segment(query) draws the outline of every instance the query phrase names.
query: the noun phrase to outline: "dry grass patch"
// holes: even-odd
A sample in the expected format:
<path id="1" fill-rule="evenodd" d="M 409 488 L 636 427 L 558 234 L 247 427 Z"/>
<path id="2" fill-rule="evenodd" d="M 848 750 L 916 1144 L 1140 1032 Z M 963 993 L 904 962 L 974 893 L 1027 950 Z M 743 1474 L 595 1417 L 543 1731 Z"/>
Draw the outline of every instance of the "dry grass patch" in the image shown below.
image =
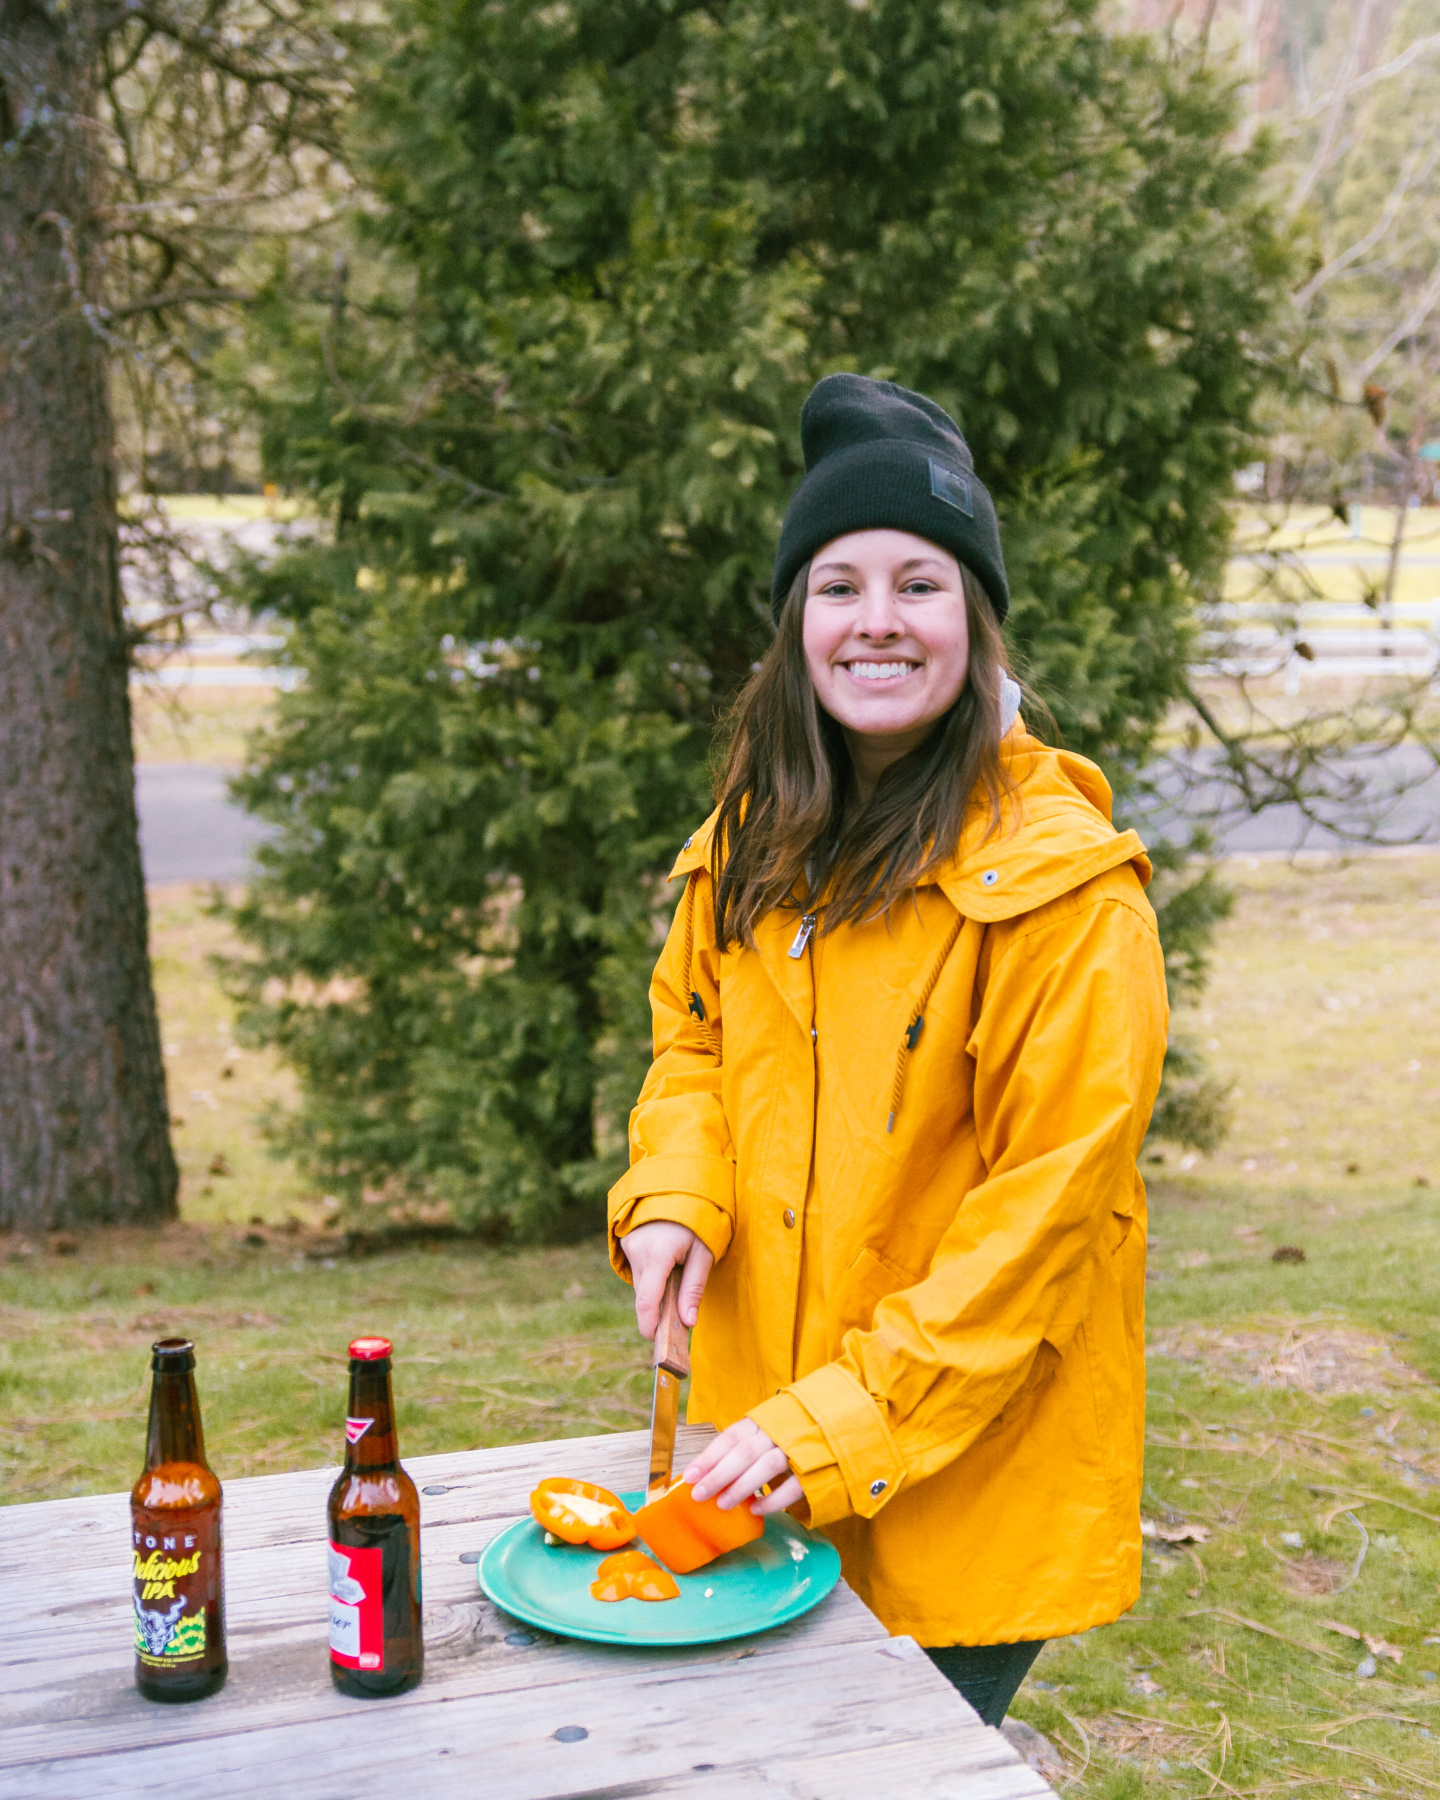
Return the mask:
<path id="1" fill-rule="evenodd" d="M 1310 1217 L 1339 1217 L 1353 1191 L 1440 1180 L 1440 854 L 1428 850 L 1366 858 L 1347 866 L 1228 858 L 1221 873 L 1236 895 L 1236 913 L 1219 934 L 1211 981 L 1197 1005 L 1177 1007 L 1175 1024 L 1205 1052 L 1214 1074 L 1234 1082 L 1234 1129 L 1212 1157 L 1165 1150 L 1165 1168 L 1225 1180 L 1261 1201 L 1282 1196 L 1301 1203 Z"/>
<path id="2" fill-rule="evenodd" d="M 1087 1723 L 1087 1731 L 1093 1745 L 1121 1761 L 1164 1775 L 1195 1762 L 1206 1752 L 1229 1746 L 1229 1723 L 1223 1717 L 1210 1727 L 1189 1727 L 1139 1714 L 1115 1710 Z"/>
<path id="3" fill-rule="evenodd" d="M 1406 1363 L 1386 1337 L 1373 1332 L 1303 1320 L 1260 1320 L 1251 1325 L 1219 1328 L 1184 1325 L 1154 1335 L 1149 1354 L 1197 1364 L 1225 1378 L 1268 1389 L 1290 1389 L 1317 1395 L 1364 1393 L 1386 1400 L 1391 1389 L 1429 1384 L 1426 1377 Z"/>
<path id="4" fill-rule="evenodd" d="M 1308 1598 L 1324 1597 L 1334 1594 L 1349 1582 L 1352 1572 L 1351 1567 L 1342 1561 L 1307 1550 L 1301 1557 L 1283 1563 L 1284 1580 L 1293 1593 Z"/>
<path id="5" fill-rule="evenodd" d="M 276 690 L 267 688 L 203 688 L 169 689 L 138 680 L 131 684 L 132 734 L 137 762 L 149 764 L 188 763 L 228 767 L 241 766 L 250 734 L 274 721 Z"/>

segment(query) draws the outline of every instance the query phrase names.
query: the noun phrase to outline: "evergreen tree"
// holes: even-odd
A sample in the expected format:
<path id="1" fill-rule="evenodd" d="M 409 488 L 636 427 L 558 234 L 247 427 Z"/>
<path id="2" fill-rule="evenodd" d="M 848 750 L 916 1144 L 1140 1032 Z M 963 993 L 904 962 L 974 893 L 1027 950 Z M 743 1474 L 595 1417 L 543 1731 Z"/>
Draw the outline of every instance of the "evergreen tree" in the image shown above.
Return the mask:
<path id="1" fill-rule="evenodd" d="M 893 377 L 933 395 L 961 421 L 1002 512 L 1014 597 L 1011 636 L 1071 745 L 1100 759 L 1123 790 L 1184 676 L 1193 590 L 1218 579 L 1233 469 L 1252 455 L 1250 414 L 1266 378 L 1258 352 L 1287 264 L 1258 194 L 1264 152 L 1226 150 L 1232 103 L 1222 82 L 1140 40 L 1105 35 L 1090 0 L 622 0 L 399 1 L 359 83 L 355 162 L 363 188 L 347 275 L 277 268 L 257 390 L 270 473 L 311 496 L 334 530 L 254 574 L 248 597 L 291 621 L 289 656 L 308 673 L 256 750 L 239 791 L 281 833 L 237 918 L 254 954 L 233 968 L 251 1033 L 281 1046 L 303 1076 L 292 1141 L 337 1191 L 446 1203 L 465 1221 L 530 1235 L 588 1229 L 624 1155 L 624 1124 L 649 1052 L 645 986 L 668 905 L 663 876 L 681 840 L 707 813 L 714 726 L 767 641 L 769 568 L 784 503 L 799 478 L 798 407 L 815 378 L 837 368 Z M 1183 972 L 1209 901 L 1194 891 L 1173 954 Z"/>

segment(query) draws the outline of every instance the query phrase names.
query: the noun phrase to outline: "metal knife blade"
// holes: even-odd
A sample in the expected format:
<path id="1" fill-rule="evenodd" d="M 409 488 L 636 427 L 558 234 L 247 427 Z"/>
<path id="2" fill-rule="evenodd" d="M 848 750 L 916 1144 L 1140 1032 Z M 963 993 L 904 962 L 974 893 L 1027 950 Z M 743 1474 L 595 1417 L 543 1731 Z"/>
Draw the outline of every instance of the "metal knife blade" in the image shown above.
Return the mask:
<path id="1" fill-rule="evenodd" d="M 659 1497 L 670 1484 L 677 1425 L 680 1381 L 689 1373 L 688 1332 L 679 1318 L 679 1294 L 682 1271 L 677 1264 L 666 1283 L 653 1348 L 654 1385 L 649 1466 L 646 1493 L 647 1503 Z"/>

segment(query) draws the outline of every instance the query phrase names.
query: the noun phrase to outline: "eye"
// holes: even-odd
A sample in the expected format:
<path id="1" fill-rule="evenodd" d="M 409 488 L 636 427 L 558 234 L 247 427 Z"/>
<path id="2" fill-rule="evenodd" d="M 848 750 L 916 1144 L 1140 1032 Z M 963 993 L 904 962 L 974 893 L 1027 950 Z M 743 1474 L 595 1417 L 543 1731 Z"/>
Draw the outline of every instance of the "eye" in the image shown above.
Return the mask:
<path id="1" fill-rule="evenodd" d="M 923 597 L 941 591 L 938 584 L 930 578 L 916 577 L 907 581 L 902 588 L 902 593 Z"/>
<path id="2" fill-rule="evenodd" d="M 826 597 L 852 597 L 857 591 L 856 586 L 845 578 L 836 578 L 823 584 L 817 591 L 818 595 Z"/>

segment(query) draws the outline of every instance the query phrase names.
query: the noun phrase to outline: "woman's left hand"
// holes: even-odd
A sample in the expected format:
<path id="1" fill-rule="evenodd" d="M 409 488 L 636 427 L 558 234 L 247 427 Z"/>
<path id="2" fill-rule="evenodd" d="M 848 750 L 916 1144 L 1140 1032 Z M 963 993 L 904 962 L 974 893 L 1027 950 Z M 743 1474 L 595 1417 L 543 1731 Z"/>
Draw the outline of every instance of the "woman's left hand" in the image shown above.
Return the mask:
<path id="1" fill-rule="evenodd" d="M 692 1486 L 694 1498 L 702 1502 L 717 1494 L 720 1508 L 727 1511 L 756 1495 L 764 1484 L 780 1482 L 769 1495 L 754 1501 L 750 1509 L 757 1517 L 781 1511 L 803 1500 L 803 1490 L 797 1477 L 788 1473 L 789 1465 L 784 1451 L 750 1419 L 744 1417 L 718 1435 L 687 1467 L 681 1478 Z"/>

